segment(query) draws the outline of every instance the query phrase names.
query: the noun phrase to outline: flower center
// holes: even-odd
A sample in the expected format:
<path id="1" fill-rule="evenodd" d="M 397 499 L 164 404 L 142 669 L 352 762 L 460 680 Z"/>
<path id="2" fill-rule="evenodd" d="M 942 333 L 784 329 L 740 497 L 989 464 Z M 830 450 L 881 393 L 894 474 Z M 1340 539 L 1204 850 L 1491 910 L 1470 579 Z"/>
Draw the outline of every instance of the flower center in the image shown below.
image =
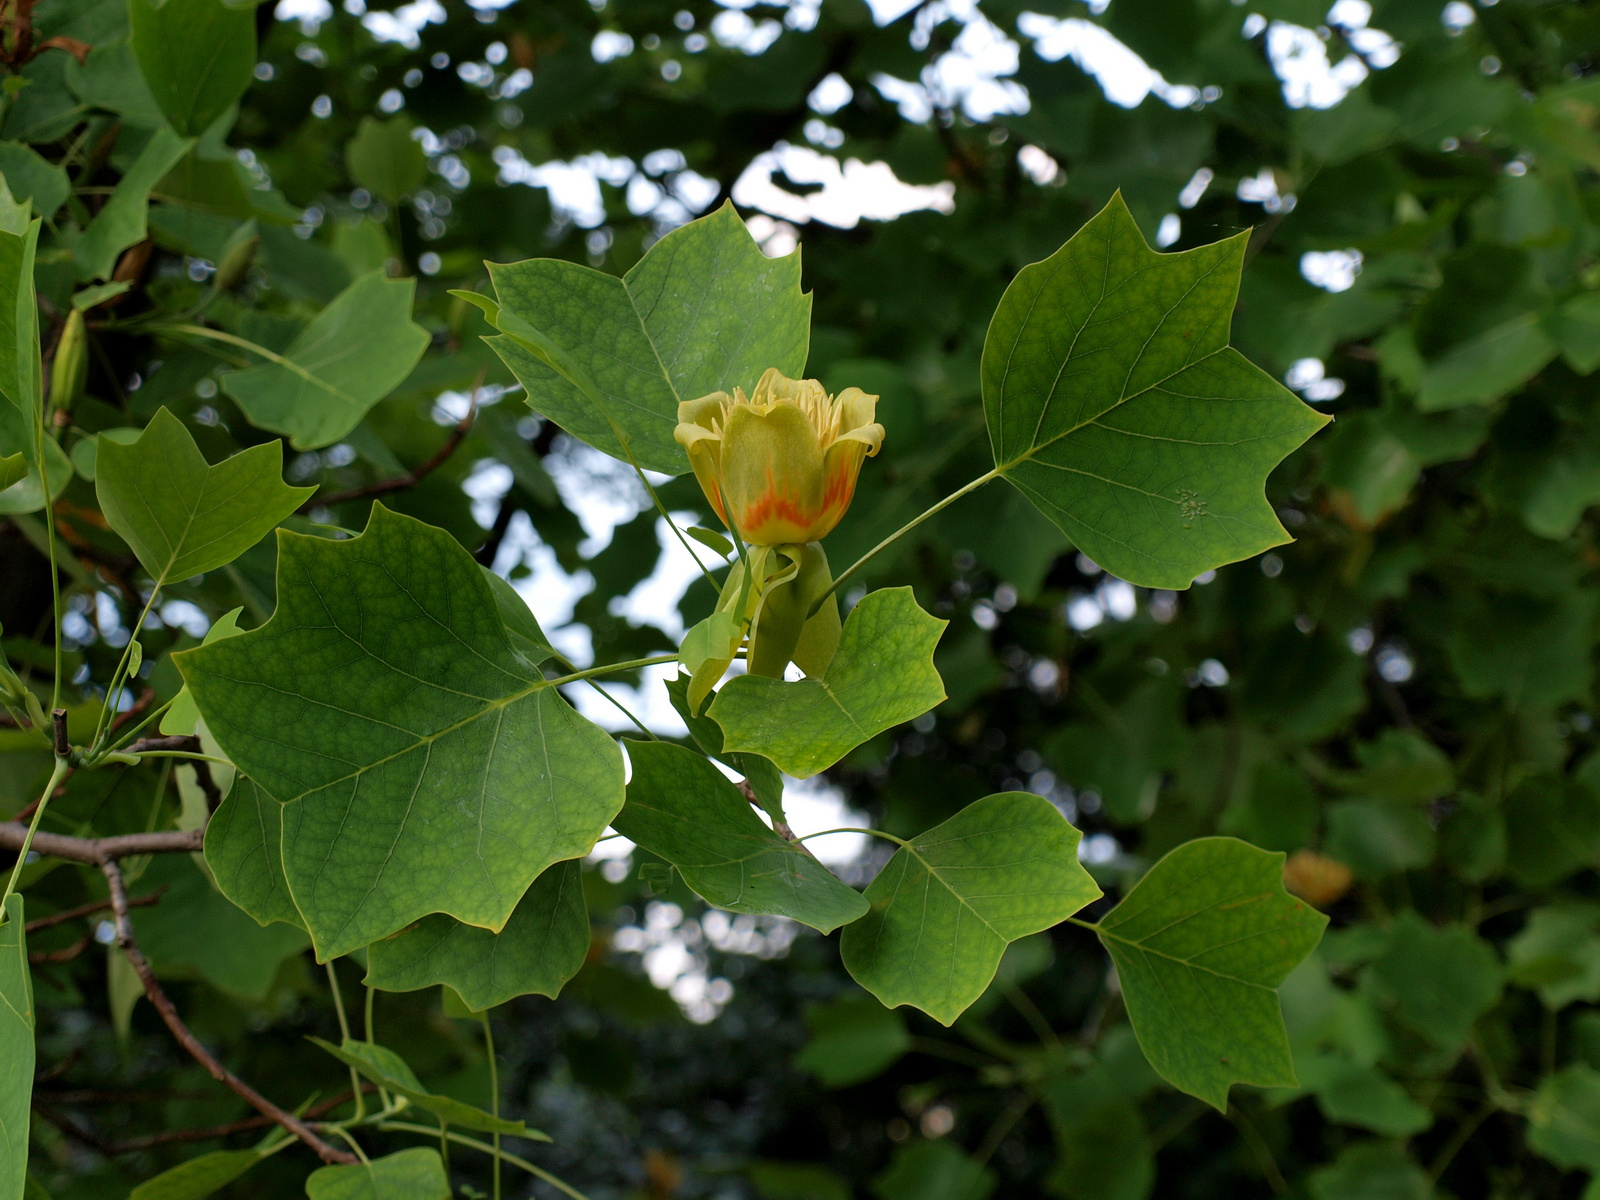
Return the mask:
<path id="1" fill-rule="evenodd" d="M 834 396 L 829 396 L 815 380 L 793 381 L 786 380 L 774 387 L 764 378 L 752 397 L 748 397 L 739 386 L 734 388 L 733 406 L 745 406 L 765 416 L 781 405 L 786 404 L 799 409 L 806 417 L 816 433 L 820 449 L 825 452 L 837 439 L 840 433 L 842 408 Z M 713 423 L 713 432 L 719 437 L 724 434 L 724 418 L 717 418 Z M 782 395 L 773 394 L 780 388 L 794 394 Z"/>

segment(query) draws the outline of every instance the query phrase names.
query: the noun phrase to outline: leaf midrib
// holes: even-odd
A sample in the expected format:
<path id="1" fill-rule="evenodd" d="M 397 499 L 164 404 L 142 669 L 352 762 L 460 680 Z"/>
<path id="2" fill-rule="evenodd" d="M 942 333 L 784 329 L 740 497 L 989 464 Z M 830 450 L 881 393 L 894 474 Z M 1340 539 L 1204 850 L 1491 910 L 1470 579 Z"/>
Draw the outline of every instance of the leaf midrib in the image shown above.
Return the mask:
<path id="1" fill-rule="evenodd" d="M 1230 346 L 1226 340 L 1223 345 L 1207 354 L 1189 360 L 1179 369 L 1171 372 L 1130 394 L 1125 391 L 1112 405 L 1043 442 L 1037 441 L 1037 432 L 1050 408 L 1051 396 L 1047 395 L 1042 404 L 1033 442 L 1026 451 L 1002 464 L 997 464 L 997 471 L 1003 474 L 1019 464 L 1032 458 L 1044 449 L 1090 425 L 1098 423 L 1101 418 L 1145 394 L 1159 387 L 1178 375 L 1229 350 Z M 1224 256 L 1193 280 L 1178 302 L 1164 312 L 1160 321 L 1152 330 L 1141 347 L 1140 356 L 1179 305 L 1205 280 L 1211 277 L 1228 259 Z M 1074 333 L 1072 343 L 1057 369 L 1056 378 L 1057 382 L 1071 359 L 1079 337 L 1093 322 L 1092 317 L 1106 301 L 1108 293 L 1102 288 L 1101 295 L 1097 298 L 1087 317 Z M 1005 398 L 1003 394 L 998 402 L 1000 427 L 1003 431 Z M 1106 238 L 1106 253 L 1108 261 L 1112 253 L 1112 238 Z M 1012 354 L 1021 340 L 1021 328 L 1013 341 Z M 1042 286 L 1034 298 L 1035 303 L 1044 290 Z M 1152 264 L 1148 264 L 1139 271 L 1147 270 Z M 1128 376 L 1132 375 L 1133 368 L 1129 367 Z M 1009 375 L 1009 356 L 1007 371 Z"/>

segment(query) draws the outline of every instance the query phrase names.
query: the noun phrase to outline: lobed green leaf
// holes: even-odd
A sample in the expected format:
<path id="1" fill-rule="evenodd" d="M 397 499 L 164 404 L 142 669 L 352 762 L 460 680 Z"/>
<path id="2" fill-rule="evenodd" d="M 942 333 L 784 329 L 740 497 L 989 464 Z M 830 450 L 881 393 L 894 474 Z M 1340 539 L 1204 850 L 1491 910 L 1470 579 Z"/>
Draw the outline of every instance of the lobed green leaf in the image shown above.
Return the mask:
<path id="1" fill-rule="evenodd" d="M 735 913 L 785 915 L 826 933 L 861 917 L 869 907 L 861 895 L 838 880 L 806 850 L 789 842 L 762 823 L 748 801 L 705 756 L 671 743 L 630 741 L 626 744 L 632 768 L 625 807 L 612 821 L 612 827 L 642 847 L 672 863 L 694 891 L 715 906 Z"/>
<path id="2" fill-rule="evenodd" d="M 1152 1066 L 1171 1084 L 1225 1112 L 1229 1086 L 1237 1081 L 1264 1087 L 1296 1085 L 1294 1069 L 1276 987 L 1316 946 L 1328 919 L 1283 890 L 1283 854 L 1265 852 L 1236 839 L 1213 837 L 1188 842 L 1163 857 L 1095 928 L 1116 966 L 1130 1021 Z"/>
<path id="3" fill-rule="evenodd" d="M 345 542 L 279 531 L 278 608 L 261 629 L 174 655 L 209 729 L 237 767 L 282 805 L 282 862 L 289 892 L 323 960 L 350 952 L 438 911 L 495 932 L 503 929 L 528 885 L 553 863 L 585 855 L 623 803 L 621 752 L 608 735 L 581 717 L 512 646 L 489 585 L 471 555 L 443 531 L 375 505 L 365 533 Z"/>
<path id="4" fill-rule="evenodd" d="M 790 682 L 748 675 L 736 677 L 723 686 L 707 711 L 723 730 L 725 752 L 750 751 L 770 759 L 781 771 L 802 779 L 815 775 L 876 734 L 928 711 L 945 698 L 944 688 L 933 662 L 933 651 L 948 622 L 929 616 L 916 603 L 909 586 L 871 592 L 852 609 L 844 624 L 837 651 L 823 678 Z"/>
<path id="5" fill-rule="evenodd" d="M 994 314 L 984 346 L 982 368 L 984 406 L 996 467 L 1091 558 L 1118 576 L 1144 586 L 1183 589 L 1200 573 L 1290 540 L 1263 493 L 1267 473 L 1327 421 L 1227 344 L 1248 233 L 1176 254 L 1151 251 L 1119 192 L 1054 255 L 1017 273 Z"/>
<path id="6" fill-rule="evenodd" d="M 994 977 L 1008 943 L 1058 924 L 1101 896 L 1101 891 L 1077 860 L 1079 834 L 1048 799 L 1021 791 L 987 796 L 901 846 L 864 893 L 871 912 L 847 928 L 841 938 L 841 957 L 853 977 L 888 1007 L 911 1004 L 948 1026 L 982 995 Z"/>

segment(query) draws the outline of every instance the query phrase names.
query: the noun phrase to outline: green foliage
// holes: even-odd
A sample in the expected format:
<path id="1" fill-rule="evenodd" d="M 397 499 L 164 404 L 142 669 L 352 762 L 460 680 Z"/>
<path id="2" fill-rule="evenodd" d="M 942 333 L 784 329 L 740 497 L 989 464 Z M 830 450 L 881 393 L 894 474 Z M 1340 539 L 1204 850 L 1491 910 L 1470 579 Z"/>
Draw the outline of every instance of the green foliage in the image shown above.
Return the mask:
<path id="1" fill-rule="evenodd" d="M 147 235 L 150 192 L 188 151 L 192 142 L 163 127 L 153 135 L 120 181 L 104 206 L 85 230 L 75 252 L 78 280 L 110 279 L 122 253 L 142 241 Z M 219 0 L 196 0 L 216 8 Z M 148 0 L 136 0 L 139 4 L 148 6 Z"/>
<path id="2" fill-rule="evenodd" d="M 355 137 L 345 146 L 345 158 L 352 179 L 378 198 L 391 204 L 398 203 L 402 197 L 416 190 L 426 178 L 427 161 L 419 145 L 413 137 L 410 123 L 398 118 L 385 121 L 366 116 L 362 122 Z"/>
<path id="3" fill-rule="evenodd" d="M 547 258 L 489 268 L 499 303 L 482 301 L 500 335 L 487 339 L 525 388 L 529 404 L 596 448 L 623 457 L 631 454 L 641 467 L 677 475 L 687 469 L 685 454 L 673 437 L 679 403 L 742 386 L 748 393 L 770 366 L 796 378 L 803 373 L 809 337 L 810 298 L 799 291 L 799 255 L 767 260 L 730 204 L 712 215 L 665 236 L 621 279 L 568 262 Z"/>
<path id="4" fill-rule="evenodd" d="M 994 1191 L 997 1183 L 994 1174 L 946 1141 L 917 1142 L 898 1150 L 890 1166 L 872 1182 L 872 1191 L 880 1200 L 986 1200 Z"/>
<path id="5" fill-rule="evenodd" d="M 29 1123 L 34 1071 L 36 1014 L 28 958 L 23 896 L 14 894 L 6 901 L 4 925 L 0 925 L 0 1196 L 21 1197 L 27 1184 Z"/>
<path id="6" fill-rule="evenodd" d="M 433 1114 L 443 1123 L 463 1128 L 512 1135 L 539 1140 L 548 1140 L 547 1136 L 528 1128 L 520 1121 L 511 1121 L 496 1117 L 478 1108 L 455 1099 L 426 1090 L 400 1055 L 381 1045 L 347 1039 L 340 1046 L 313 1037 L 317 1045 L 379 1086 L 404 1097 L 413 1104 Z"/>
<path id="7" fill-rule="evenodd" d="M 129 1196 L 129 1200 L 204 1200 L 246 1173 L 265 1157 L 260 1150 L 213 1151 L 186 1161 L 140 1184 Z"/>
<path id="8" fill-rule="evenodd" d="M 441 1158 L 435 1149 L 418 1147 L 402 1151 L 358 1165 L 324 1167 L 312 1173 L 306 1183 L 306 1193 L 310 1200 L 449 1200 L 451 1191 Z"/>
<path id="9" fill-rule="evenodd" d="M 129 0 L 131 44 L 142 75 L 158 107 L 178 133 L 193 137 L 203 134 L 241 95 L 250 84 L 256 56 L 254 11 L 247 5 L 231 5 L 218 0 Z"/>
<path id="10" fill-rule="evenodd" d="M 312 449 L 335 443 L 351 433 L 373 405 L 406 379 L 428 344 L 427 332 L 411 320 L 414 282 L 389 279 L 377 273 L 362 276 L 345 289 L 294 339 L 282 356 L 274 356 L 268 363 L 223 375 L 221 385 L 243 408 L 255 426 L 288 435 L 296 449 Z"/>
<path id="11" fill-rule="evenodd" d="M 183 653 L 179 664 L 208 727 L 238 767 L 283 805 L 282 856 L 288 891 L 324 961 L 391 934 L 433 911 L 499 931 L 524 890 L 552 863 L 586 853 L 622 804 L 622 763 L 615 744 L 577 714 L 511 647 L 489 586 L 470 557 L 446 533 L 377 506 L 362 537 L 342 542 L 281 532 L 277 611 L 262 629 Z M 462 779 L 472 779 L 470 808 L 456 802 Z"/>
<path id="12" fill-rule="evenodd" d="M 691 889 L 715 906 L 733 912 L 787 916 L 826 933 L 866 915 L 869 906 L 859 893 L 841 883 L 802 847 L 788 842 L 763 824 L 743 796 L 704 755 L 666 743 L 629 741 L 626 745 L 632 769 L 625 808 L 611 822 L 617 831 L 673 865 Z"/>
<path id="13" fill-rule="evenodd" d="M 1588 4 L 1431 6 L 1129 0 L 1045 17 L 993 1 L 888 15 L 851 1 L 775 9 L 545 3 L 361 13 L 294 18 L 219 0 L 43 0 L 8 11 L 0 44 L 0 817 L 39 812 L 41 836 L 136 837 L 165 851 L 121 856 L 135 934 L 176 1013 L 231 1071 L 374 1164 L 330 1170 L 285 1130 L 226 1132 L 251 1114 L 174 1040 L 121 949 L 101 946 L 107 882 L 93 855 L 22 863 L 38 1056 L 2 1103 L 34 1093 L 28 1167 L 7 1159 L 9 1193 L 85 1200 L 251 1166 L 228 1190 L 275 1200 L 311 1194 L 520 1195 L 489 1138 L 439 1137 L 425 1105 L 341 1101 L 351 1069 L 304 1040 L 368 1036 L 401 1052 L 434 1097 L 557 1133 L 529 1155 L 581 1195 L 847 1195 L 1477 1197 L 1570 1200 L 1597 1169 L 1594 879 L 1600 836 L 1594 693 L 1600 248 L 1600 22 Z M 676 404 L 775 367 L 874 394 L 887 437 L 825 549 L 859 622 L 853 673 L 722 682 L 747 633 L 700 579 L 677 602 L 678 536 L 737 562 L 697 484 L 633 471 L 682 472 Z M 1104 887 L 1107 941 L 1064 925 L 995 948 L 973 910 L 1029 904 L 1003 864 L 951 873 L 852 834 L 795 842 L 823 825 L 872 826 L 911 842 L 970 823 L 969 848 L 1010 837 L 1047 872 Z M 820 884 L 847 943 L 920 925 L 896 879 L 930 898 L 926 929 L 983 944 L 975 960 L 924 957 L 907 994 L 961 983 L 956 1027 L 860 993 L 830 941 L 765 902 Z M 172 534 L 221 482 L 248 483 L 205 570 L 178 561 Z M 675 744 L 641 747 L 634 798 L 672 774 L 650 833 L 630 821 L 615 703 Z M 1114 35 L 1165 80 L 1141 101 L 1087 70 Z M 311 930 L 377 989 L 345 1010 L 304 947 Z M 1220 833 L 1260 847 L 1212 874 L 1184 866 Z M 67 710 L 69 777 L 50 783 L 55 705 Z M 1192 1065 L 1226 1115 L 1174 1090 Z M 679 628 L 687 676 L 659 686 Z M 1182 919 L 1138 927 L 1152 895 Z M 1198 1030 L 1177 1044 L 1155 998 Z M 1277 1086 L 1230 1089 L 1225 1065 Z M 612 818 L 627 837 L 584 856 Z M 745 776 L 753 807 L 706 760 Z"/>
<path id="14" fill-rule="evenodd" d="M 910 1049 L 911 1041 L 904 1019 L 896 1010 L 885 1007 L 871 996 L 846 994 L 824 1005 L 812 1007 L 805 1016 L 811 1039 L 794 1061 L 797 1066 L 812 1073 L 828 1087 L 844 1087 L 878 1075 Z"/>
<path id="15" fill-rule="evenodd" d="M 1079 835 L 1043 797 L 1020 792 L 989 796 L 970 805 L 954 817 L 904 843 L 864 893 L 871 912 L 847 928 L 841 942 L 842 957 L 852 976 L 887 1006 L 914 1005 L 948 1026 L 989 986 L 1008 943 L 1066 920 L 1102 893 L 1076 859 Z"/>
<path id="16" fill-rule="evenodd" d="M 583 965 L 590 948 L 589 913 L 583 897 L 581 871 L 571 860 L 547 868 L 526 890 L 503 929 L 496 933 L 434 913 L 398 934 L 368 946 L 367 985 L 389 991 L 411 991 L 438 983 L 453 989 L 475 1012 L 490 1009 L 521 995 L 536 994 L 555 998 Z"/>
<path id="17" fill-rule="evenodd" d="M 946 624 L 920 610 L 908 587 L 872 592 L 853 608 L 845 622 L 836 653 L 823 678 L 788 682 L 747 675 L 730 680 L 717 694 L 708 711 L 724 733 L 724 748 L 730 752 L 753 752 L 769 759 L 787 773 L 803 779 L 824 770 L 870 737 L 925 712 L 944 698 L 943 684 L 932 662 L 932 653 Z"/>
<path id="18" fill-rule="evenodd" d="M 995 466 L 1097 562 L 1129 580 L 1151 587 L 1183 588 L 1205 570 L 1260 553 L 1289 539 L 1261 492 L 1267 473 L 1325 422 L 1226 343 L 1247 235 L 1177 254 L 1152 253 L 1119 194 L 1054 255 L 1019 272 L 999 305 L 983 348 L 983 395 Z"/>
<path id="19" fill-rule="evenodd" d="M 287 487 L 281 479 L 282 444 L 253 447 L 214 467 L 208 465 L 183 424 L 163 406 L 138 439 L 129 444 L 107 439 L 96 454 L 96 494 L 108 524 L 129 544 L 157 586 L 215 570 L 241 555 L 296 509 L 315 489 Z"/>
<path id="20" fill-rule="evenodd" d="M 1213 838 L 1191 842 L 1165 856 L 1096 927 L 1097 933 L 1115 961 L 1129 1015 L 1153 1066 L 1172 1084 L 1224 1111 L 1231 1082 L 1245 1082 L 1260 1086 L 1294 1086 L 1295 1076 L 1275 989 L 1317 943 L 1327 920 L 1282 889 L 1282 855 L 1264 852 L 1235 839 Z"/>

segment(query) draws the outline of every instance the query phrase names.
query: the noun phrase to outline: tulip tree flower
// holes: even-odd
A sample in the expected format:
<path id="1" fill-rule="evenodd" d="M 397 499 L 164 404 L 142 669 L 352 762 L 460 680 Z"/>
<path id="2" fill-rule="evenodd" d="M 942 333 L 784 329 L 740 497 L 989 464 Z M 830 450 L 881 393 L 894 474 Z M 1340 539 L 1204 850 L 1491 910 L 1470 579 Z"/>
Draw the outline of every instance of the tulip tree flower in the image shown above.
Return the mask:
<path id="1" fill-rule="evenodd" d="M 817 380 L 790 380 L 774 368 L 766 370 L 749 398 L 737 386 L 732 396 L 722 391 L 680 404 L 675 437 L 686 448 L 696 477 L 718 515 L 736 535 L 753 546 L 815 543 L 832 531 L 849 507 L 863 459 L 878 452 L 886 431 L 873 420 L 877 398 L 853 387 L 829 397 Z"/>
<path id="2" fill-rule="evenodd" d="M 885 431 L 873 418 L 878 397 L 853 387 L 829 397 L 817 380 L 793 380 L 769 368 L 748 398 L 740 387 L 680 404 L 675 437 L 687 449 L 695 474 L 712 506 L 733 532 L 751 546 L 750 556 L 731 570 L 714 614 L 685 637 L 682 660 L 690 672 L 689 701 L 695 712 L 731 662 L 748 628 L 748 667 L 751 673 L 780 679 L 791 660 L 811 676 L 819 676 L 831 660 L 841 632 L 837 604 L 831 597 L 812 614 L 812 605 L 832 589 L 828 559 L 816 543 L 836 526 L 852 500 L 862 461 L 879 450 Z"/>

